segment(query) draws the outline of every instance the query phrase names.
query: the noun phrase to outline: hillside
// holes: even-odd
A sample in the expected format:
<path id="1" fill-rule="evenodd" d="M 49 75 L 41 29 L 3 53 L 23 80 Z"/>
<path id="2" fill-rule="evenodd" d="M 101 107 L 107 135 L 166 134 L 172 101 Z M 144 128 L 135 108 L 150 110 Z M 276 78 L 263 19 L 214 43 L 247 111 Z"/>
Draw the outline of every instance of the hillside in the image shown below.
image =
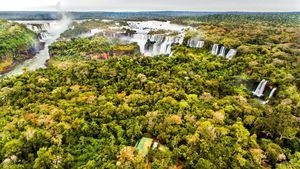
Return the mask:
<path id="1" fill-rule="evenodd" d="M 11 22 L 0 20 L 0 73 L 3 73 L 8 71 L 14 67 L 17 64 L 29 58 L 34 56 L 38 51 L 40 47 L 39 43 L 38 42 L 38 38 L 36 34 L 28 29 L 23 25 Z"/>

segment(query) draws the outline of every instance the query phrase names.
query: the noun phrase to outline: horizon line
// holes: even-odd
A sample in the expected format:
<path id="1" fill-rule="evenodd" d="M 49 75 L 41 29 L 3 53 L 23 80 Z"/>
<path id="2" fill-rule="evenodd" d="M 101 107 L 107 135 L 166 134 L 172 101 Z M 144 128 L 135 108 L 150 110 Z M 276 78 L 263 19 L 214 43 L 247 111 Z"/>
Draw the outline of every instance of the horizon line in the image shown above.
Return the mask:
<path id="1" fill-rule="evenodd" d="M 194 11 L 186 10 L 140 10 L 142 11 L 136 10 L 123 10 L 125 11 L 119 10 L 80 10 L 68 10 L 64 11 L 52 10 L 0 10 L 0 12 L 58 12 L 56 13 L 65 12 L 101 12 L 105 13 L 105 12 L 124 13 L 132 13 L 151 12 L 185 12 L 198 13 L 202 12 L 203 13 L 231 13 L 229 12 L 238 13 L 300 13 L 300 11 L 235 11 L 237 10 L 227 11 L 198 11 L 192 10 Z"/>

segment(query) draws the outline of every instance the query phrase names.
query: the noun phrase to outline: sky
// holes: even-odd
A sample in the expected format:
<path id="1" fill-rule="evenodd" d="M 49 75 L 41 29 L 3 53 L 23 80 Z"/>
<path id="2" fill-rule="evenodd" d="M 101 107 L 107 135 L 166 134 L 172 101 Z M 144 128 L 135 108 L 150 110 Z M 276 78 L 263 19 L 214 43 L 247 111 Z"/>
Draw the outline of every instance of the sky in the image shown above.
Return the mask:
<path id="1" fill-rule="evenodd" d="M 162 10 L 185 11 L 242 11 L 265 12 L 290 12 L 288 11 L 299 12 L 300 10 L 300 0 L 0 0 L 0 11 L 33 11 L 37 10 L 42 11 L 50 11 L 57 10 L 58 2 L 63 10 L 70 11 L 158 11 Z"/>

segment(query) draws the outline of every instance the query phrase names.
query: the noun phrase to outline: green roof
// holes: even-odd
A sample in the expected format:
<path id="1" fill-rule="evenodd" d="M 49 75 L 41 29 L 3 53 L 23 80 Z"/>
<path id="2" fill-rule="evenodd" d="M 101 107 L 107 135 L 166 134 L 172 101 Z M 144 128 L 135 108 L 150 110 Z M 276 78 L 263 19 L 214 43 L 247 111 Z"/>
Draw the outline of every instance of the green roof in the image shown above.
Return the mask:
<path id="1" fill-rule="evenodd" d="M 144 137 L 135 145 L 137 146 L 135 146 L 142 155 L 145 156 L 147 155 L 150 149 L 153 142 L 153 139 Z"/>

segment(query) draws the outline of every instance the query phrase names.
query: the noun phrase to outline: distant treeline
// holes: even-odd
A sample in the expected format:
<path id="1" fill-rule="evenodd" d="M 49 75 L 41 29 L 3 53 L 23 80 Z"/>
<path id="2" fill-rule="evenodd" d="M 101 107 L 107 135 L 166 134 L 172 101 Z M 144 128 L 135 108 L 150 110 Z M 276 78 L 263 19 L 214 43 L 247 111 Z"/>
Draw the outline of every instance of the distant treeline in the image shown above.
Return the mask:
<path id="1" fill-rule="evenodd" d="M 144 12 L 68 12 L 73 18 L 77 20 L 84 19 L 130 19 L 138 18 L 153 19 L 162 19 L 167 16 L 170 20 L 170 17 L 195 17 L 212 15 L 219 14 L 300 14 L 300 12 L 263 12 L 265 13 L 259 12 L 204 12 L 182 11 L 146 11 Z M 53 12 L 47 11 L 43 12 L 39 11 L 4 11 L 0 13 L 0 19 L 11 20 L 51 20 L 60 19 L 63 15 L 59 12 Z"/>

